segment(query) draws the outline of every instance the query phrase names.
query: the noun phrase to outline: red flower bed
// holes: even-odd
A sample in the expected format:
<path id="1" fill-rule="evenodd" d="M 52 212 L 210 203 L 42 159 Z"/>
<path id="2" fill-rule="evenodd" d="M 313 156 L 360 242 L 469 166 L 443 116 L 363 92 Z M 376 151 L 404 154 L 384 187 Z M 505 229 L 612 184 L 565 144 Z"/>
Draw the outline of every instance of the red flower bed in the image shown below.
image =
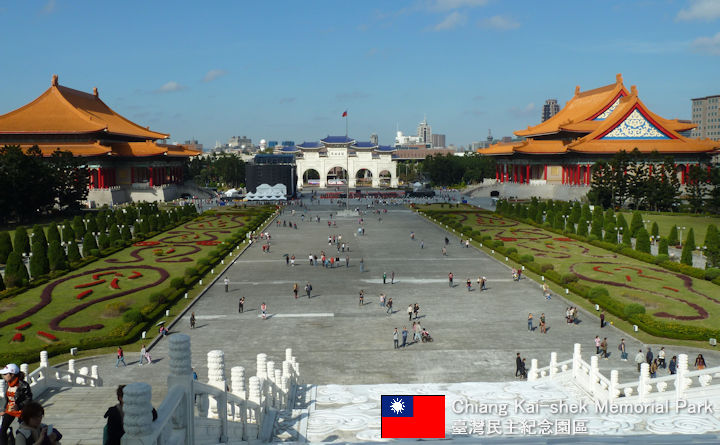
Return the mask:
<path id="1" fill-rule="evenodd" d="M 597 272 L 605 273 L 610 275 L 614 275 L 610 272 L 604 271 L 605 270 L 600 270 L 601 266 L 597 266 L 593 267 L 593 270 Z"/>
<path id="2" fill-rule="evenodd" d="M 92 275 L 93 279 L 95 280 L 99 280 L 100 275 L 101 276 L 113 274 L 115 272 L 110 271 L 106 271 L 106 272 L 97 273 Z"/>
<path id="3" fill-rule="evenodd" d="M 118 278 L 114 278 L 111 282 L 110 286 L 114 289 L 120 289 L 119 285 L 118 284 Z"/>
<path id="4" fill-rule="evenodd" d="M 42 331 L 38 331 L 38 335 L 43 337 L 52 341 L 54 341 L 58 340 L 58 338 L 52 334 Z"/>
<path id="5" fill-rule="evenodd" d="M 208 246 L 214 246 L 220 244 L 220 241 L 216 240 L 210 240 L 208 241 L 200 241 L 196 242 L 197 245 Z M 514 237 L 512 240 L 515 240 Z M 507 240 L 506 239 L 503 239 L 503 240 Z M 507 239 L 508 240 L 510 240 L 511 239 Z"/>
<path id="6" fill-rule="evenodd" d="M 79 284 L 74 286 L 74 288 L 78 289 L 82 288 L 91 287 L 106 282 L 106 280 L 105 279 L 102 279 L 98 280 L 91 282 Z"/>
<path id="7" fill-rule="evenodd" d="M 556 237 L 558 238 L 553 238 L 553 240 L 558 241 L 568 242 L 573 241 L 571 238 L 563 237 Z"/>
<path id="8" fill-rule="evenodd" d="M 166 253 L 171 254 L 169 253 L 174 253 L 175 251 L 175 249 L 173 248 L 169 248 L 171 249 L 168 249 Z"/>
<path id="9" fill-rule="evenodd" d="M 20 342 L 24 340 L 24 336 L 20 333 L 16 333 L 12 338 L 11 342 Z"/>
<path id="10" fill-rule="evenodd" d="M 625 276 L 627 281 L 629 282 L 632 281 L 631 277 L 628 275 Z"/>
<path id="11" fill-rule="evenodd" d="M 75 297 L 78 299 L 82 299 L 87 296 L 93 293 L 93 291 L 91 288 L 80 293 Z"/>
<path id="12" fill-rule="evenodd" d="M 663 286 L 663 290 L 664 289 L 670 290 L 675 292 L 679 292 L 679 290 L 678 289 L 666 286 Z"/>
<path id="13" fill-rule="evenodd" d="M 133 246 L 152 246 L 160 244 L 160 242 L 156 241 L 141 241 L 133 244 Z"/>
<path id="14" fill-rule="evenodd" d="M 500 237 L 499 239 L 504 242 L 513 241 L 517 241 L 517 238 L 511 237 Z"/>
<path id="15" fill-rule="evenodd" d="M 198 233 L 197 235 L 196 233 L 193 239 L 198 239 L 199 237 Z"/>
<path id="16" fill-rule="evenodd" d="M 32 323 L 31 322 L 27 322 L 25 323 L 20 325 L 15 328 L 17 330 L 22 330 L 26 329 L 32 325 Z"/>
<path id="17" fill-rule="evenodd" d="M 135 279 L 143 276 L 140 272 L 136 271 L 132 271 L 133 273 L 133 275 L 129 276 L 128 279 Z"/>
<path id="18" fill-rule="evenodd" d="M 119 277 L 123 277 L 125 275 L 121 274 L 123 273 L 117 272 L 116 271 L 115 276 Z"/>

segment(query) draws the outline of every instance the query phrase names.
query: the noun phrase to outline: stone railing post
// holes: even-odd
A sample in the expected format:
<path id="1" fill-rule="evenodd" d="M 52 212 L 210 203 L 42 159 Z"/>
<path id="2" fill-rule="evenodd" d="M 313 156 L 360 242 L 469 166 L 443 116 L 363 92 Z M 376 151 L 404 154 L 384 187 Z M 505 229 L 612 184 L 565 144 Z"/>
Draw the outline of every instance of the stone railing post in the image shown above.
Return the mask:
<path id="1" fill-rule="evenodd" d="M 649 371 L 649 363 L 642 363 L 641 368 L 638 385 L 638 395 L 641 401 L 644 400 L 649 392 L 651 386 L 648 383 L 650 378 Z"/>
<path id="2" fill-rule="evenodd" d="M 290 395 L 290 376 L 281 376 L 281 386 L 283 394 L 283 408 L 288 410 L 292 409 L 289 397 Z"/>
<path id="3" fill-rule="evenodd" d="M 265 387 L 265 389 L 267 396 L 267 405 L 269 406 L 276 407 L 277 399 L 276 401 L 277 395 L 275 377 L 275 361 L 267 361 L 267 379 L 268 381 Z"/>
<path id="4" fill-rule="evenodd" d="M 87 380 L 85 377 L 89 376 L 89 368 L 87 367 L 81 367 L 79 371 L 79 373 L 81 377 L 78 377 L 77 382 L 83 385 L 87 384 Z"/>
<path id="5" fill-rule="evenodd" d="M 39 367 L 41 368 L 45 368 L 49 367 L 48 356 L 48 355 L 47 351 L 41 351 L 40 354 L 40 362 Z"/>
<path id="6" fill-rule="evenodd" d="M 274 370 L 275 377 L 274 381 L 276 390 L 276 408 L 281 409 L 284 407 L 284 402 L 286 395 L 282 388 L 282 372 L 279 368 Z"/>
<path id="7" fill-rule="evenodd" d="M 610 384 L 608 390 L 609 401 L 618 398 L 620 391 L 617 389 L 619 381 L 619 374 L 617 370 L 612 370 L 610 376 Z"/>
<path id="8" fill-rule="evenodd" d="M 598 373 L 599 375 L 598 362 L 598 357 L 597 355 L 593 355 L 592 357 L 591 355 L 590 370 L 590 383 L 594 386 L 599 380 Z"/>
<path id="9" fill-rule="evenodd" d="M 173 428 L 177 430 L 183 430 L 185 440 L 184 443 L 189 444 L 195 440 L 194 435 L 194 394 L 191 361 L 191 346 L 190 337 L 185 334 L 177 333 L 168 337 L 169 343 L 169 374 L 167 379 L 168 391 L 177 387 L 182 388 L 185 396 L 180 408 L 182 411 L 177 413 L 174 417 Z"/>
<path id="10" fill-rule="evenodd" d="M 153 427 L 151 396 L 151 386 L 145 383 L 140 382 L 128 384 L 123 390 L 123 425 L 125 433 L 122 439 L 122 445 L 138 445 L 151 443 Z"/>
<path id="11" fill-rule="evenodd" d="M 575 342 L 573 351 L 572 362 L 572 376 L 576 381 L 580 374 L 581 358 L 581 344 Z"/>
<path id="12" fill-rule="evenodd" d="M 92 365 L 91 368 L 91 376 L 93 379 L 91 382 L 91 386 L 102 386 L 102 381 L 99 376 L 99 370 L 98 365 Z"/>
<path id="13" fill-rule="evenodd" d="M 549 376 L 552 377 L 557 374 L 558 369 L 557 368 L 557 353 L 555 352 L 551 352 L 550 362 L 549 367 Z"/>
<path id="14" fill-rule="evenodd" d="M 293 370 L 295 377 L 295 381 L 296 385 L 298 385 L 302 384 L 302 380 L 300 372 L 300 366 L 296 359 L 297 358 L 293 356 L 291 359 Z"/>
<path id="15" fill-rule="evenodd" d="M 527 380 L 530 381 L 536 381 L 538 378 L 538 376 L 537 359 L 531 359 L 531 365 L 527 375 Z"/>
<path id="16" fill-rule="evenodd" d="M 260 402 L 260 389 L 261 381 L 257 376 L 249 377 L 249 382 L 248 401 L 250 402 L 249 413 L 250 413 L 246 427 L 247 440 L 250 441 L 257 439 L 262 421 L 262 412 Z"/>
<path id="17" fill-rule="evenodd" d="M 210 398 L 209 405 L 210 408 L 208 417 L 220 419 L 221 430 L 219 434 L 221 444 L 227 440 L 227 399 L 226 395 L 227 387 L 225 371 L 224 355 L 223 351 L 217 350 L 212 350 L 207 353 L 208 373 L 208 383 L 209 385 L 221 390 L 219 395 Z"/>
<path id="18" fill-rule="evenodd" d="M 245 375 L 245 371 L 243 367 L 237 366 L 231 368 L 231 388 L 234 395 L 246 401 Z M 240 431 L 240 437 L 236 437 L 241 440 L 247 440 L 245 433 L 247 421 L 247 409 L 246 404 L 244 401 L 243 403 L 234 405 L 234 414 L 233 421 L 241 423 L 242 427 Z"/>
<path id="19" fill-rule="evenodd" d="M 675 389 L 676 391 L 676 400 L 684 399 L 685 395 L 685 390 L 691 385 L 691 380 L 685 376 L 688 374 L 688 358 L 687 354 L 679 354 L 678 357 L 676 371 Z"/>
<path id="20" fill-rule="evenodd" d="M 257 354 L 256 361 L 256 376 L 261 380 L 267 379 L 267 354 L 263 353 L 259 353 L 261 354 Z"/>
<path id="21" fill-rule="evenodd" d="M 282 366 L 283 377 L 287 377 L 289 378 L 291 383 L 290 384 L 292 385 L 294 381 L 294 377 L 292 371 L 292 365 L 290 361 L 288 360 L 284 360 Z"/>
<path id="22" fill-rule="evenodd" d="M 24 373 L 26 376 L 29 375 L 29 365 L 26 363 L 22 363 L 20 366 L 20 371 Z"/>
<path id="23" fill-rule="evenodd" d="M 75 359 L 70 359 L 68 362 L 68 373 L 70 374 L 68 377 L 68 381 L 72 383 L 74 383 L 74 375 L 76 371 L 75 368 Z"/>
<path id="24" fill-rule="evenodd" d="M 0 398 L 4 398 L 5 396 L 6 387 L 6 383 L 4 379 L 0 379 Z"/>

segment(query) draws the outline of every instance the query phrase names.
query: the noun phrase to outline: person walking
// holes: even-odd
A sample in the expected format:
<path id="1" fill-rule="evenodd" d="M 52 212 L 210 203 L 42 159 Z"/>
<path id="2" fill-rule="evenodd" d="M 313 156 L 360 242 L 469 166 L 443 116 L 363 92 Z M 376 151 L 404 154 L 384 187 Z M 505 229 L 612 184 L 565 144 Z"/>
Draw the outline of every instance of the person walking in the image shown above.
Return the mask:
<path id="1" fill-rule="evenodd" d="M 383 272 L 383 284 L 386 284 L 387 273 L 385 272 Z"/>
<path id="2" fill-rule="evenodd" d="M 622 361 L 627 361 L 627 357 L 628 355 L 626 351 L 626 345 L 624 339 L 625 338 L 622 338 L 620 344 L 618 345 L 618 349 L 620 352 Z"/>
<path id="3" fill-rule="evenodd" d="M 379 297 L 380 308 L 381 307 L 385 307 L 385 294 L 383 293 L 381 293 Z"/>
<path id="4" fill-rule="evenodd" d="M 654 356 L 650 347 L 647 348 L 646 358 L 646 362 L 649 364 L 651 364 Z"/>
<path id="5" fill-rule="evenodd" d="M 545 315 L 546 314 L 542 313 L 540 319 L 540 329 L 541 333 L 546 334 L 546 324 Z"/>
<path id="6" fill-rule="evenodd" d="M 263 302 L 260 307 L 261 311 L 262 318 L 264 321 L 267 317 L 267 307 L 265 302 Z"/>
<path id="7" fill-rule="evenodd" d="M 550 300 L 551 299 L 551 295 L 549 287 L 547 283 L 544 283 L 543 286 L 543 294 L 546 300 Z"/>
<path id="8" fill-rule="evenodd" d="M 360 273 L 363 273 L 364 271 L 364 260 L 361 256 L 361 259 L 359 263 L 360 267 Z"/>
<path id="9" fill-rule="evenodd" d="M 124 353 L 122 347 L 119 346 L 117 352 L 117 357 L 116 366 L 117 368 L 121 362 L 124 366 L 127 366 L 124 359 Z"/>
<path id="10" fill-rule="evenodd" d="M 658 353 L 658 366 L 661 368 L 665 369 L 666 367 L 665 352 L 664 347 L 661 347 Z"/>
<path id="11" fill-rule="evenodd" d="M 32 392 L 30 386 L 25 380 L 25 375 L 16 364 L 10 363 L 0 370 L 0 374 L 5 382 L 5 404 L 2 413 L 2 419 L 0 425 L 0 444 L 4 445 L 8 445 L 8 431 L 13 421 L 21 416 L 22 411 L 26 404 L 32 402 Z"/>
<path id="12" fill-rule="evenodd" d="M 242 296 L 239 300 L 239 313 L 243 313 L 244 312 L 244 308 L 245 298 L 243 297 Z"/>
<path id="13" fill-rule="evenodd" d="M 409 321 L 413 320 L 412 319 L 413 311 L 413 306 L 411 303 L 408 307 L 407 312 L 409 317 Z"/>
<path id="14" fill-rule="evenodd" d="M 413 306 L 413 311 L 415 319 L 416 321 L 418 318 L 419 308 L 419 304 L 417 303 L 416 302 Z"/>
<path id="15" fill-rule="evenodd" d="M 532 332 L 533 330 L 533 314 L 529 312 L 527 321 L 528 323 L 528 331 Z"/>
<path id="16" fill-rule="evenodd" d="M 467 291 L 470 292 L 471 290 L 471 282 L 470 278 L 467 278 L 466 283 Z"/>
<path id="17" fill-rule="evenodd" d="M 706 368 L 706 363 L 704 358 L 702 354 L 698 354 L 695 361 L 694 365 L 697 371 L 698 370 L 702 370 Z"/>
<path id="18" fill-rule="evenodd" d="M 480 290 L 483 291 L 487 290 L 486 283 L 487 283 L 487 279 L 484 275 L 481 279 L 481 285 Z"/>
<path id="19" fill-rule="evenodd" d="M 295 283 L 293 285 L 293 294 L 295 299 L 299 298 L 298 297 L 298 285 L 299 284 Z"/>
<path id="20" fill-rule="evenodd" d="M 229 291 L 229 284 L 230 282 L 228 277 L 225 277 L 224 280 L 225 292 L 228 293 Z"/>
<path id="21" fill-rule="evenodd" d="M 608 358 L 607 347 L 608 349 L 607 337 L 606 337 L 602 340 L 601 344 L 601 348 L 602 356 L 603 359 L 607 360 Z"/>
<path id="22" fill-rule="evenodd" d="M 519 352 L 518 352 L 516 356 L 516 370 L 515 377 L 517 377 L 521 375 L 521 372 L 523 364 L 522 359 Z"/>
<path id="23" fill-rule="evenodd" d="M 391 273 L 391 284 L 394 284 L 395 273 L 393 270 Z"/>
<path id="24" fill-rule="evenodd" d="M 599 337 L 600 336 L 596 336 L 594 340 L 594 341 L 596 348 L 596 355 L 599 355 L 600 353 L 601 341 Z"/>
<path id="25" fill-rule="evenodd" d="M 386 314 L 388 314 L 392 315 L 392 309 L 393 301 L 392 297 L 389 297 L 386 304 L 387 307 Z"/>
<path id="26" fill-rule="evenodd" d="M 349 264 L 350 260 L 349 255 L 346 255 L 345 262 L 346 260 L 346 268 L 349 268 Z"/>
<path id="27" fill-rule="evenodd" d="M 421 240 L 420 245 L 421 249 L 424 249 L 424 242 L 425 241 Z"/>
<path id="28" fill-rule="evenodd" d="M 646 362 L 645 361 L 645 356 L 641 348 L 637 354 L 636 353 L 635 361 L 637 365 L 637 369 L 639 373 L 641 370 L 641 365 Z"/>
<path id="29" fill-rule="evenodd" d="M 452 272 L 451 271 L 448 275 L 449 285 L 449 287 L 453 287 L 453 278 L 454 276 Z"/>
<path id="30" fill-rule="evenodd" d="M 196 320 L 194 312 L 192 312 L 190 318 L 190 325 L 191 329 L 193 329 L 195 328 Z"/>
<path id="31" fill-rule="evenodd" d="M 394 349 L 398 349 L 399 347 L 399 337 L 398 328 L 395 328 L 394 331 L 393 335 L 394 345 Z"/>
<path id="32" fill-rule="evenodd" d="M 603 328 L 605 324 L 605 315 L 603 310 L 600 315 L 600 328 Z"/>
<path id="33" fill-rule="evenodd" d="M 677 357 L 675 356 L 673 356 L 670 361 L 668 367 L 669 373 L 672 375 L 676 374 L 677 364 Z"/>
<path id="34" fill-rule="evenodd" d="M 402 348 L 405 348 L 407 343 L 407 339 L 408 333 L 406 326 L 403 326 L 402 335 Z"/>
<path id="35" fill-rule="evenodd" d="M 313 288 L 311 284 L 312 283 L 306 282 L 305 288 L 304 289 L 309 300 L 311 296 L 311 292 Z"/>
<path id="36" fill-rule="evenodd" d="M 658 360 L 656 359 L 654 359 L 649 368 L 649 373 L 651 378 L 656 378 L 656 374 L 659 367 L 658 364 Z"/>
<path id="37" fill-rule="evenodd" d="M 142 344 L 140 352 L 139 366 L 143 366 L 143 362 L 146 358 L 146 348 L 145 344 Z"/>
<path id="38" fill-rule="evenodd" d="M 359 293 L 359 306 L 364 306 L 364 290 L 361 289 Z"/>

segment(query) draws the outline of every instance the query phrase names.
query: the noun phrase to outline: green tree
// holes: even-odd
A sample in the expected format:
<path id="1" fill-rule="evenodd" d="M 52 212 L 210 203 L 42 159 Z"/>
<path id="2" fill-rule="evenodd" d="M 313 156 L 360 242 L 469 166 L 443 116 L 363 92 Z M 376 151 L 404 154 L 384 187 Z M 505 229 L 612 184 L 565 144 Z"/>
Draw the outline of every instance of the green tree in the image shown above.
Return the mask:
<path id="1" fill-rule="evenodd" d="M 618 233 L 615 224 L 610 220 L 605 223 L 604 231 L 605 230 L 603 241 L 617 245 L 618 241 Z"/>
<path id="2" fill-rule="evenodd" d="M 21 255 L 18 252 L 14 251 L 9 254 L 5 271 L 5 284 L 9 287 L 19 287 L 25 285 L 29 280 L 29 275 L 26 267 L 23 262 Z"/>
<path id="3" fill-rule="evenodd" d="M 95 238 L 89 231 L 84 236 L 83 241 L 83 245 L 82 249 L 83 257 L 87 257 L 92 255 L 92 250 L 97 250 L 98 248 Z"/>
<path id="4" fill-rule="evenodd" d="M 46 252 L 47 250 L 48 243 L 42 226 L 38 225 L 33 226 L 32 239 L 32 244 L 38 242 L 42 243 L 45 249 Z"/>
<path id="5" fill-rule="evenodd" d="M 84 161 L 79 157 L 74 157 L 71 152 L 57 150 L 46 160 L 47 167 L 50 169 L 53 181 L 52 196 L 61 209 L 67 209 L 76 210 L 81 208 L 82 202 L 86 199 L 88 192 L 89 179 L 88 170 Z"/>
<path id="6" fill-rule="evenodd" d="M 714 224 L 710 224 L 707 228 L 705 239 L 706 255 L 706 259 L 707 267 L 716 267 L 720 266 L 720 235 L 717 228 Z"/>
<path id="7" fill-rule="evenodd" d="M 576 201 L 573 205 L 571 210 L 570 213 L 570 221 L 574 223 L 578 223 L 580 220 L 582 213 L 582 208 L 579 202 Z"/>
<path id="8" fill-rule="evenodd" d="M 76 237 L 70 221 L 69 220 L 65 220 L 62 225 L 62 241 L 64 242 L 75 241 Z"/>
<path id="9" fill-rule="evenodd" d="M 686 198 L 690 207 L 691 212 L 695 213 L 699 213 L 703 210 L 706 196 L 708 191 L 708 181 L 709 177 L 706 167 L 698 165 L 692 165 L 689 169 L 688 175 L 686 177 L 685 190 Z"/>
<path id="10" fill-rule="evenodd" d="M 588 222 L 592 220 L 592 215 L 589 204 L 585 203 L 587 204 L 583 204 L 581 213 L 581 217 L 580 220 Z"/>
<path id="11" fill-rule="evenodd" d="M 18 226 L 15 230 L 14 238 L 13 242 L 14 250 L 21 255 L 24 253 L 26 254 L 30 252 L 30 244 L 29 239 L 26 228 L 22 226 Z"/>
<path id="12" fill-rule="evenodd" d="M 690 244 L 686 244 L 682 246 L 684 247 L 682 249 L 680 262 L 687 265 L 692 266 L 692 259 L 693 249 L 690 248 Z"/>
<path id="13" fill-rule="evenodd" d="M 604 162 L 597 162 L 592 169 L 592 177 L 591 188 L 587 195 L 589 201 L 596 206 L 608 207 L 612 204 L 613 196 L 611 181 L 612 177 L 611 174 L 612 172 L 610 167 Z"/>
<path id="14" fill-rule="evenodd" d="M 657 238 L 659 235 L 659 227 L 657 223 L 658 222 L 653 222 L 651 230 L 651 234 L 654 239 L 658 239 Z"/>
<path id="15" fill-rule="evenodd" d="M 100 250 L 107 249 L 110 245 L 111 243 L 108 235 L 107 234 L 103 232 L 98 237 L 98 246 Z"/>
<path id="16" fill-rule="evenodd" d="M 79 252 L 78 243 L 72 241 L 67 243 L 67 258 L 70 263 L 74 263 L 80 261 L 82 257 Z"/>
<path id="17" fill-rule="evenodd" d="M 0 232 L 0 264 L 5 264 L 7 261 L 8 255 L 12 252 L 13 248 L 9 232 L 2 231 L 4 232 Z"/>
<path id="18" fill-rule="evenodd" d="M 706 202 L 706 210 L 710 213 L 716 214 L 720 213 L 720 167 L 713 167 L 710 172 L 708 176 L 710 181 L 709 184 L 709 189 L 708 196 Z"/>
<path id="19" fill-rule="evenodd" d="M 587 237 L 588 233 L 588 226 L 586 222 L 586 220 L 582 219 L 582 220 L 578 222 L 577 230 L 577 234 L 580 236 Z"/>
<path id="20" fill-rule="evenodd" d="M 617 227 L 621 228 L 620 232 L 622 236 L 622 244 L 626 246 L 632 246 L 632 237 L 625 218 L 623 214 L 619 213 L 616 221 Z"/>
<path id="21" fill-rule="evenodd" d="M 50 223 L 48 227 L 47 236 L 47 242 L 49 243 L 53 241 L 57 241 L 60 242 L 61 240 L 60 233 L 59 233 L 57 225 L 54 223 Z"/>
<path id="22" fill-rule="evenodd" d="M 115 241 L 120 240 L 121 238 L 121 234 L 119 229 L 117 225 L 115 224 L 110 225 L 109 238 L 110 243 L 114 245 Z"/>
<path id="23" fill-rule="evenodd" d="M 636 147 L 630 154 L 630 159 L 626 176 L 628 187 L 628 195 L 637 210 L 644 207 L 647 195 L 647 187 L 649 176 L 649 168 L 646 160 L 646 156 L 641 153 Z M 632 231 L 633 237 L 636 232 Z"/>
<path id="24" fill-rule="evenodd" d="M 59 241 L 50 241 L 48 251 L 48 256 L 49 266 L 51 271 L 65 270 L 68 269 L 68 264 L 67 257 L 65 251 L 61 245 Z"/>
<path id="25" fill-rule="evenodd" d="M 93 232 L 97 233 L 99 232 L 98 227 L 96 220 L 96 217 L 93 215 L 89 215 L 87 219 L 88 220 L 87 225 L 87 231 L 93 233 Z"/>
<path id="26" fill-rule="evenodd" d="M 125 225 L 122 229 L 121 233 L 122 239 L 126 241 L 130 241 L 132 240 L 132 236 L 131 232 L 130 227 L 129 225 Z"/>
<path id="27" fill-rule="evenodd" d="M 32 249 L 32 254 L 29 261 L 30 273 L 33 279 L 48 273 L 50 270 L 46 245 L 40 240 L 33 240 Z"/>
<path id="28" fill-rule="evenodd" d="M 669 255 L 668 242 L 669 241 L 665 238 L 660 238 L 658 246 L 658 255 Z"/>
<path id="29" fill-rule="evenodd" d="M 691 250 L 695 250 L 696 248 L 695 238 L 694 233 L 694 229 L 690 228 L 688 232 L 688 234 L 686 238 L 685 244 L 691 246 Z"/>
<path id="30" fill-rule="evenodd" d="M 636 245 L 635 249 L 640 252 L 651 253 L 651 247 L 649 236 L 645 228 L 640 228 L 636 234 L 635 239 L 636 237 Z"/>
<path id="31" fill-rule="evenodd" d="M 72 226 L 76 239 L 82 239 L 86 232 L 86 227 L 82 217 L 78 214 L 73 220 Z"/>
<path id="32" fill-rule="evenodd" d="M 630 234 L 634 237 L 636 237 L 637 232 L 640 228 L 644 228 L 643 219 L 640 211 L 635 211 L 632 213 L 632 217 L 630 225 Z"/>
<path id="33" fill-rule="evenodd" d="M 30 219 L 35 215 L 51 210 L 56 201 L 53 191 L 56 178 L 43 158 L 41 150 L 36 146 L 24 149 L 17 145 L 6 145 L 0 149 L 0 201 L 0 220 L 8 221 L 14 219 L 22 221 Z"/>
<path id="34" fill-rule="evenodd" d="M 677 246 L 679 243 L 678 233 L 677 226 L 673 225 L 671 228 L 667 241 L 669 245 L 673 246 Z"/>

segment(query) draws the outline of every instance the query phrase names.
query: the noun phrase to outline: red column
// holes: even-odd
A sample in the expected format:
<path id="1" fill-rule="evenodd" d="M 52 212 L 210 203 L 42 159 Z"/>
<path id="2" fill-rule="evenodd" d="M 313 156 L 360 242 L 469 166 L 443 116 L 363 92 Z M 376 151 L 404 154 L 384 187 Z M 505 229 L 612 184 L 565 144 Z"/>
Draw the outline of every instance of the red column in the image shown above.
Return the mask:
<path id="1" fill-rule="evenodd" d="M 531 168 L 529 164 L 528 163 L 526 170 L 526 183 L 529 183 L 531 174 Z"/>
<path id="2" fill-rule="evenodd" d="M 544 167 L 543 179 L 546 180 L 547 180 L 547 164 L 545 164 Z"/>
<path id="3" fill-rule="evenodd" d="M 681 171 L 681 184 L 683 184 L 683 186 L 686 182 L 686 169 L 684 166 Z"/>
<path id="4" fill-rule="evenodd" d="M 653 169 L 654 165 L 653 164 L 649 164 L 648 167 L 648 173 L 649 177 L 652 177 L 653 175 Z"/>
<path id="5" fill-rule="evenodd" d="M 590 185 L 591 177 L 591 165 L 587 165 L 586 168 L 586 185 Z"/>
<path id="6" fill-rule="evenodd" d="M 148 168 L 149 172 L 149 184 L 152 188 L 155 184 L 154 177 L 154 170 L 153 166 Z"/>

